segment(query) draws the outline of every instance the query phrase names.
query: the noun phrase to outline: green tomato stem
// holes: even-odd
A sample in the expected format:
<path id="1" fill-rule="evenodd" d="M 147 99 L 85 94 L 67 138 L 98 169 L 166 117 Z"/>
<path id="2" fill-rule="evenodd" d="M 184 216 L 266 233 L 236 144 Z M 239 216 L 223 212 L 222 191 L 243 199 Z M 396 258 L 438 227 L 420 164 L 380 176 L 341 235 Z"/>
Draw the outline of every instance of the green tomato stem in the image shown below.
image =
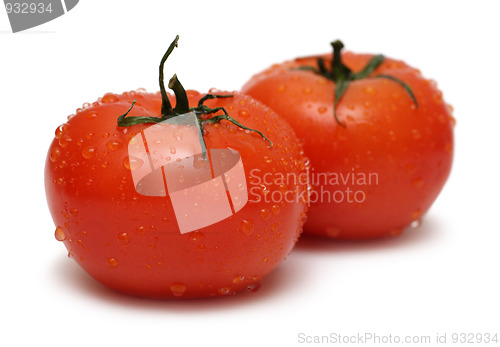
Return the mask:
<path id="1" fill-rule="evenodd" d="M 176 103 L 175 108 L 173 108 L 169 100 L 164 83 L 164 65 L 169 56 L 178 45 L 179 35 L 177 35 L 166 51 L 161 60 L 159 68 L 159 80 L 162 103 L 161 108 L 161 117 L 128 116 L 135 104 L 136 100 L 133 101 L 131 107 L 123 114 L 117 117 L 117 122 L 118 126 L 125 127 L 147 123 L 158 123 L 177 116 L 191 112 L 195 112 L 197 116 L 199 128 L 202 134 L 201 139 L 205 148 L 206 148 L 204 136 L 203 124 L 211 124 L 218 123 L 222 120 L 226 120 L 243 129 L 256 132 L 273 147 L 272 142 L 260 131 L 246 127 L 228 114 L 228 113 L 223 107 L 211 108 L 203 104 L 207 100 L 217 98 L 225 98 L 234 97 L 231 95 L 221 95 L 207 94 L 199 100 L 196 107 L 190 107 L 186 91 L 175 73 L 169 81 L 168 87 L 174 92 Z M 214 114 L 210 119 L 202 119 L 201 115 L 209 115 Z M 223 112 L 223 115 L 214 115 L 219 111 Z"/>
<path id="2" fill-rule="evenodd" d="M 333 49 L 333 56 L 329 70 L 322 57 L 317 58 L 317 67 L 311 66 L 300 66 L 298 70 L 311 71 L 333 81 L 336 85 L 334 89 L 334 117 L 339 126 L 346 127 L 339 119 L 336 112 L 338 104 L 348 88 L 350 82 L 367 78 L 384 78 L 395 82 L 402 86 L 409 95 L 418 109 L 418 102 L 412 91 L 410 86 L 396 77 L 384 74 L 371 75 L 386 58 L 382 55 L 377 55 L 373 56 L 363 69 L 354 74 L 342 61 L 342 57 L 341 52 L 344 46 L 340 39 L 330 43 Z"/>

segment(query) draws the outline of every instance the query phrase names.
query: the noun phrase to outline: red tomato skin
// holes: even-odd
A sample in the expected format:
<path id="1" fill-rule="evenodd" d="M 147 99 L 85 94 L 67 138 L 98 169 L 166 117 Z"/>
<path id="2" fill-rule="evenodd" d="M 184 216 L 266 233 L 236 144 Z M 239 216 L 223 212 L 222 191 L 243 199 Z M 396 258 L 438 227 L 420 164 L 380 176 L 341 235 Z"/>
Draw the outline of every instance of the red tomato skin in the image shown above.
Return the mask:
<path id="1" fill-rule="evenodd" d="M 127 145 L 134 136 L 152 124 L 142 124 L 126 127 L 117 127 L 117 117 L 128 110 L 133 100 L 137 100 L 129 116 L 160 116 L 161 98 L 159 93 L 127 92 L 120 95 L 107 94 L 89 107 L 80 109 L 56 130 L 56 135 L 48 151 L 45 169 L 45 187 L 49 208 L 56 227 L 56 238 L 63 241 L 69 256 L 94 278 L 103 284 L 118 291 L 138 296 L 156 298 L 196 298 L 229 295 L 256 284 L 286 258 L 299 237 L 304 221 L 307 204 L 299 199 L 292 203 L 256 201 L 263 193 L 258 189 L 254 189 L 247 204 L 229 218 L 199 230 L 184 234 L 180 233 L 170 198 L 139 195 L 134 186 L 128 159 Z M 262 130 L 274 144 L 274 149 L 261 137 L 225 121 L 218 124 L 204 125 L 207 148 L 232 148 L 240 153 L 247 179 L 247 187 L 251 188 L 248 178 L 252 169 L 258 169 L 262 172 L 291 172 L 298 175 L 306 171 L 302 149 L 291 127 L 267 107 L 247 96 L 237 93 L 232 98 L 206 101 L 208 107 L 225 107 L 229 114 L 251 128 Z M 194 106 L 204 94 L 188 90 L 189 103 Z M 306 191 L 307 185 L 288 187 L 299 192 Z M 291 165 L 283 166 L 280 158 L 286 158 Z M 270 191 L 280 188 L 269 186 Z"/>
<path id="2" fill-rule="evenodd" d="M 303 143 L 306 156 L 311 160 L 310 173 L 312 189 L 311 203 L 304 229 L 305 233 L 339 239 L 366 239 L 399 235 L 411 222 L 419 220 L 426 213 L 441 191 L 450 173 L 452 164 L 454 144 L 453 134 L 454 122 L 451 106 L 447 105 L 434 81 L 423 78 L 419 71 L 400 61 L 388 58 L 371 75 L 386 74 L 399 78 L 410 86 L 418 102 L 418 109 L 408 94 L 398 83 L 382 78 L 369 78 L 352 82 L 338 103 L 337 114 L 345 129 L 336 122 L 333 115 L 334 91 L 334 82 L 308 71 L 295 70 L 298 66 L 315 66 L 316 57 L 309 57 L 274 65 L 268 69 L 256 75 L 245 84 L 241 91 L 263 102 L 287 120 L 292 126 Z M 355 72 L 361 70 L 373 55 L 347 52 L 342 55 L 343 62 Z M 322 174 L 352 174 L 345 183 L 320 179 Z M 351 193 L 351 202 L 347 201 L 348 189 Z M 325 60 L 331 60 L 331 55 L 322 55 Z M 354 199 L 354 192 L 363 191 L 358 194 L 358 199 Z M 344 199 L 340 196 L 339 191 L 344 193 Z"/>

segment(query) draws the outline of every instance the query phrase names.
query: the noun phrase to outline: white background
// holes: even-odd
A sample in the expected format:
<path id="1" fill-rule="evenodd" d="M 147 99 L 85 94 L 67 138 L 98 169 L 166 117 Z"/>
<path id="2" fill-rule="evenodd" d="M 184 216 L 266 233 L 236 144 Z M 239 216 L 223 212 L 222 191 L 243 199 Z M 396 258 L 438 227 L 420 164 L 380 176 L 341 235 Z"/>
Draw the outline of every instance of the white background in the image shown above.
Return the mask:
<path id="1" fill-rule="evenodd" d="M 71 12 L 53 21 L 21 33 L 12 34 L 5 11 L 0 8 L 0 83 L 2 238 L 0 244 L 0 311 L 4 321 L 0 327 L 0 346 L 257 346 L 300 346 L 299 334 L 314 335 L 372 333 L 381 336 L 432 336 L 457 333 L 498 333 L 500 339 L 500 256 L 499 197 L 500 65 L 498 5 L 495 1 L 422 1 L 154 1 L 82 0 Z M 262 283 L 261 291 L 212 300 L 182 301 L 157 301 L 134 298 L 112 292 L 91 279 L 69 258 L 63 245 L 54 239 L 54 227 L 46 205 L 43 183 L 43 169 L 46 152 L 57 126 L 85 102 L 92 102 L 107 92 L 121 92 L 141 88 L 156 92 L 159 59 L 177 33 L 181 36 L 179 47 L 168 61 L 165 73 L 167 77 L 176 72 L 187 88 L 205 91 L 212 87 L 229 90 L 239 89 L 251 75 L 271 64 L 302 55 L 329 52 L 329 42 L 340 37 L 349 49 L 358 52 L 383 53 L 420 68 L 425 76 L 436 80 L 446 99 L 456 110 L 456 154 L 451 177 L 419 229 L 410 230 L 397 239 L 354 243 L 302 239 L 285 262 Z"/>

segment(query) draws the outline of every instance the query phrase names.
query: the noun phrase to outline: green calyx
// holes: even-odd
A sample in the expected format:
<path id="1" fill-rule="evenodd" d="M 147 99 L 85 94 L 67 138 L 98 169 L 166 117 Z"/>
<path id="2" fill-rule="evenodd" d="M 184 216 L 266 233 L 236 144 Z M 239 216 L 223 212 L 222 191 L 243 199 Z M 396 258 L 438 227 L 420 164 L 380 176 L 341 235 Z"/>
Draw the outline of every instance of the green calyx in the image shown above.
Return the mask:
<path id="1" fill-rule="evenodd" d="M 174 93 L 176 101 L 175 107 L 172 107 L 165 88 L 163 71 L 165 62 L 174 49 L 178 44 L 179 36 L 177 35 L 173 42 L 172 42 L 162 58 L 159 68 L 159 83 L 162 102 L 161 111 L 161 117 L 133 116 L 127 116 L 135 105 L 136 100 L 133 101 L 131 107 L 123 114 L 118 117 L 117 122 L 118 126 L 125 127 L 147 123 L 159 123 L 174 117 L 191 112 L 195 112 L 199 125 L 202 134 L 201 138 L 204 143 L 205 141 L 203 137 L 204 133 L 203 124 L 213 124 L 218 123 L 222 120 L 226 120 L 243 129 L 258 133 L 264 140 L 268 141 L 272 149 L 273 143 L 260 131 L 246 127 L 230 116 L 226 110 L 222 107 L 211 108 L 203 104 L 206 100 L 220 98 L 230 98 L 234 95 L 222 95 L 208 94 L 201 98 L 196 107 L 190 107 L 186 92 L 175 73 L 169 81 L 168 86 Z M 202 117 L 202 115 L 210 115 L 218 112 L 222 112 L 224 114 L 215 115 L 210 118 Z"/>
<path id="2" fill-rule="evenodd" d="M 382 55 L 374 55 L 361 71 L 354 73 L 350 68 L 343 64 L 341 57 L 341 51 L 344 47 L 343 43 L 338 40 L 331 43 L 333 50 L 333 58 L 331 62 L 328 66 L 322 57 L 317 58 L 317 67 L 307 66 L 298 67 L 299 70 L 311 71 L 335 82 L 334 111 L 334 117 L 338 124 L 344 127 L 346 126 L 338 119 L 336 111 L 337 106 L 340 100 L 348 88 L 350 82 L 370 77 L 371 78 L 384 78 L 395 82 L 401 85 L 409 95 L 418 109 L 418 103 L 409 85 L 397 78 L 392 76 L 383 74 L 371 75 L 374 71 L 386 58 Z"/>

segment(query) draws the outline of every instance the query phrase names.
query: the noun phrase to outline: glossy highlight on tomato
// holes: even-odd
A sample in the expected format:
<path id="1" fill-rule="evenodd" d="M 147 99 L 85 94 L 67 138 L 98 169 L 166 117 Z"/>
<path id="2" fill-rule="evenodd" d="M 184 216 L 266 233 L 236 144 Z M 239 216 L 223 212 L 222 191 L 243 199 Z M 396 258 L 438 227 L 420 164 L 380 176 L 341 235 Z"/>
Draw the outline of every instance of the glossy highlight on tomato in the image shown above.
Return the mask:
<path id="1" fill-rule="evenodd" d="M 452 108 L 445 101 L 435 82 L 423 77 L 420 71 L 399 60 L 379 56 L 339 51 L 344 46 L 338 41 L 332 43 L 335 53 L 297 59 L 274 65 L 250 79 L 242 88 L 242 92 L 250 95 L 266 104 L 290 123 L 303 143 L 306 156 L 310 159 L 311 204 L 304 229 L 305 233 L 340 239 L 365 239 L 399 235 L 410 223 L 417 223 L 428 210 L 442 189 L 450 173 L 454 149 Z"/>

